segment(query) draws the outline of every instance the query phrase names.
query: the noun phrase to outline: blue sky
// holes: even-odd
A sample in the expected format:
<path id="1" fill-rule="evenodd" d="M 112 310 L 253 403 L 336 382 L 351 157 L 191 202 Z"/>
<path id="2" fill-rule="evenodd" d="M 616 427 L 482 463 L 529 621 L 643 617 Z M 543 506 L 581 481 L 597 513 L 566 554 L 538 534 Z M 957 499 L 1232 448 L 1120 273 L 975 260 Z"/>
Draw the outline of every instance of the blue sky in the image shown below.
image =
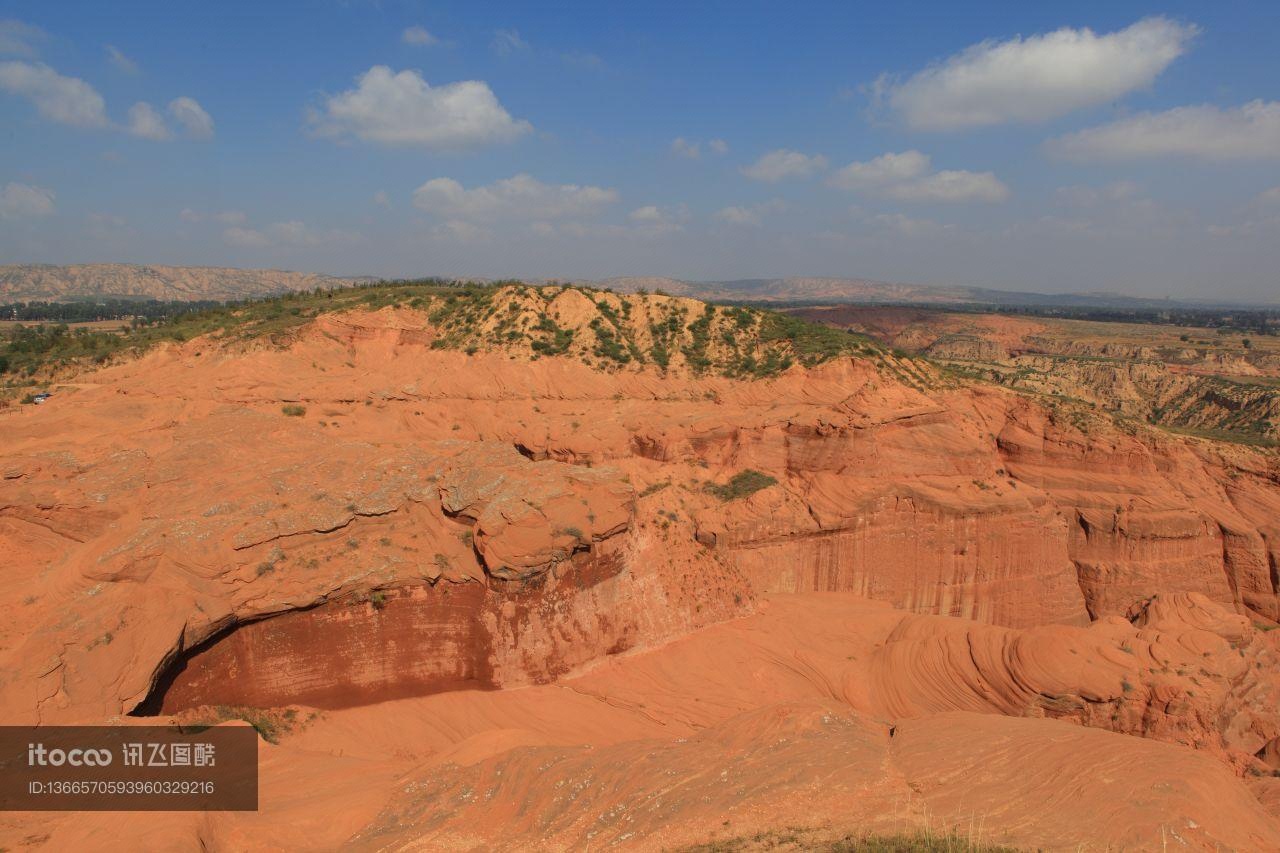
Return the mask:
<path id="1" fill-rule="evenodd" d="M 434 2 L 88 3 L 0 1 L 0 263 L 111 261 L 281 267 L 340 273 L 560 277 L 659 275 L 701 279 L 818 274 L 1051 291 L 1109 290 L 1146 295 L 1280 300 L 1280 18 L 1267 3 L 801 3 L 491 4 Z"/>

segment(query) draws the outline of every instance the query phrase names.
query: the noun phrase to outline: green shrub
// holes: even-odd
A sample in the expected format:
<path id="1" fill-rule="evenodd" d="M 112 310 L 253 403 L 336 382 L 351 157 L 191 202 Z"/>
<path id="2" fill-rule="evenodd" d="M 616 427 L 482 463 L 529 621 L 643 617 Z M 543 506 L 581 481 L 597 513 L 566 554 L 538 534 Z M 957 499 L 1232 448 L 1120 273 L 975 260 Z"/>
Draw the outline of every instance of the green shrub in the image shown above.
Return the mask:
<path id="1" fill-rule="evenodd" d="M 287 404 L 282 407 L 282 413 L 287 416 L 294 417 L 300 417 L 306 414 L 306 410 L 305 406 L 294 404 Z"/>
<path id="2" fill-rule="evenodd" d="M 776 478 L 752 469 L 748 469 L 734 475 L 727 484 L 708 483 L 703 488 L 708 492 L 725 502 L 747 497 L 756 492 L 777 484 Z"/>

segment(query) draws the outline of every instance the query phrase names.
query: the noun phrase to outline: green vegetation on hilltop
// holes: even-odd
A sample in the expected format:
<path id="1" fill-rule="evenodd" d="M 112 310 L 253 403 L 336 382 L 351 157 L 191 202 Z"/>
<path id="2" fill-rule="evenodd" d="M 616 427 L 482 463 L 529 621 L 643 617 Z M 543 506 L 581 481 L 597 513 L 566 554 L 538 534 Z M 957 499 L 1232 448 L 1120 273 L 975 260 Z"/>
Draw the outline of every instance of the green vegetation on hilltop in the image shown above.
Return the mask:
<path id="1" fill-rule="evenodd" d="M 439 335 L 432 346 L 441 350 L 522 352 L 535 359 L 553 356 L 571 356 L 601 370 L 616 370 L 628 366 L 653 365 L 664 371 L 681 367 L 696 375 L 714 375 L 747 379 L 772 377 L 798 363 L 809 367 L 833 358 L 850 355 L 883 356 L 883 350 L 863 335 L 834 330 L 774 312 L 743 307 L 727 307 L 649 293 L 621 294 L 596 288 L 560 286 L 536 287 L 515 283 L 499 287 L 465 288 L 431 300 L 428 317 Z"/>
<path id="2" fill-rule="evenodd" d="M 264 339 L 287 343 L 290 333 L 323 314 L 354 309 L 375 310 L 390 306 L 423 310 L 437 333 L 433 348 L 465 351 L 521 351 L 533 358 L 569 355 L 605 371 L 638 365 L 654 365 L 663 371 L 681 366 L 696 375 L 706 374 L 748 379 L 774 376 L 797 363 L 810 366 L 847 354 L 881 358 L 885 351 L 864 336 L 830 329 L 782 314 L 753 308 L 719 306 L 655 294 L 617 294 L 607 290 L 558 286 L 536 287 L 512 281 L 493 284 L 455 283 L 429 279 L 389 282 L 291 293 L 264 299 L 189 308 L 175 304 L 166 312 L 154 305 L 123 328 L 71 328 L 62 323 L 0 327 L 0 381 L 11 390 L 54 378 L 67 369 L 107 363 L 116 358 L 136 356 L 163 342 L 181 343 L 203 335 L 228 342 Z"/>
<path id="3" fill-rule="evenodd" d="M 531 357 L 571 356 L 604 371 L 639 365 L 655 365 L 659 370 L 685 369 L 694 374 L 748 379 L 772 377 L 795 364 L 811 366 L 836 357 L 854 355 L 882 358 L 883 350 L 866 337 L 768 311 L 736 306 L 721 306 L 650 293 L 626 295 L 589 287 L 534 287 L 514 282 L 501 287 L 464 287 L 427 299 L 430 323 L 439 334 L 432 346 L 441 350 L 522 352 Z M 410 307 L 425 307 L 415 300 Z"/>
<path id="4" fill-rule="evenodd" d="M 31 301 L 0 304 L 0 319 L 28 322 L 79 323 L 115 320 L 132 320 L 135 324 L 162 320 L 175 315 L 223 307 L 226 303 L 221 300 L 161 300 L 149 298 L 95 297 L 53 302 Z"/>
<path id="5" fill-rule="evenodd" d="M 488 289 L 428 280 L 419 282 L 390 283 L 292 293 L 271 298 L 224 304 L 187 311 L 174 306 L 174 312 L 154 319 L 146 317 L 124 329 L 71 328 L 61 323 L 18 325 L 0 331 L 0 382 L 17 385 L 65 367 L 105 363 L 114 357 L 140 354 L 162 342 L 184 342 L 203 335 L 213 335 L 229 341 L 278 336 L 306 323 L 321 314 L 361 307 L 375 309 L 388 305 L 418 302 L 421 307 L 428 298 L 447 292 Z"/>

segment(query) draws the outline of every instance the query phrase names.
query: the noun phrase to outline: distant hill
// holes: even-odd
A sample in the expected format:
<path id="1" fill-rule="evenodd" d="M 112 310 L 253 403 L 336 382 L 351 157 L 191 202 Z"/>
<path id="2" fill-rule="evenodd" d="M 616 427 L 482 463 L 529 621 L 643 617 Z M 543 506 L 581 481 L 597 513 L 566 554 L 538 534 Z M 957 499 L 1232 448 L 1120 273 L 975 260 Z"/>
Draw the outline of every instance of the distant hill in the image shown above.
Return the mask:
<path id="1" fill-rule="evenodd" d="M 1264 307 L 1217 301 L 1185 301 L 1130 297 L 1109 293 L 1047 294 L 957 286 L 931 286 L 850 278 L 796 277 L 715 281 L 691 281 L 652 276 L 573 281 L 569 283 L 609 288 L 619 292 L 655 291 L 707 301 L 806 304 L 920 305 L 929 306 L 984 305 L 1003 307 L 1040 306 L 1150 310 L 1179 307 L 1208 308 Z M 239 300 L 323 287 L 330 288 L 377 281 L 372 277 L 342 277 L 323 274 L 278 270 L 119 264 L 89 264 L 81 265 L 0 265 L 0 302 L 31 301 L 65 301 L 97 297 L 131 297 L 167 300 Z"/>
<path id="2" fill-rule="evenodd" d="M 798 277 L 695 282 L 653 277 L 618 277 L 594 283 L 624 292 L 661 289 L 665 292 L 704 300 L 776 303 L 840 303 L 873 304 L 1029 306 L 1081 307 L 1125 309 L 1158 309 L 1164 307 L 1259 307 L 1226 302 L 1169 300 L 1126 296 L 1108 293 L 1048 294 L 959 286 L 931 286 L 849 278 Z"/>
<path id="3" fill-rule="evenodd" d="M 972 301 L 969 288 L 939 288 L 916 285 L 888 283 L 863 279 L 793 277 L 789 278 L 694 282 L 660 278 L 624 277 L 605 280 L 599 284 L 621 291 L 632 291 L 638 289 L 660 289 L 669 293 L 707 300 L 757 301 L 766 302 L 828 301 L 872 303 L 951 303 Z"/>
<path id="4" fill-rule="evenodd" d="M 0 266 L 0 302 L 35 301 L 58 301 L 105 296 L 151 298 L 162 300 L 238 300 L 322 287 L 336 287 L 353 283 L 359 279 L 336 277 L 322 274 L 275 270 L 119 264 L 86 264 L 65 266 L 47 265 L 18 265 Z"/>

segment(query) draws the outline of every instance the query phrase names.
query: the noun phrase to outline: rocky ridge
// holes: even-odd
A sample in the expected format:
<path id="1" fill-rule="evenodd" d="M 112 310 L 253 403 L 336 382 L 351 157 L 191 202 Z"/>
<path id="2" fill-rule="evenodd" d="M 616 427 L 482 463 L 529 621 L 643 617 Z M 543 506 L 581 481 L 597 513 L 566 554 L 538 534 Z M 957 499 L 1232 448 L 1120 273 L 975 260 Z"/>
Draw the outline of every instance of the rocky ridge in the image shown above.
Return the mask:
<path id="1" fill-rule="evenodd" d="M 871 335 L 883 345 L 919 353 L 976 378 L 1040 395 L 1049 400 L 1077 401 L 1114 415 L 1225 438 L 1273 443 L 1280 438 L 1280 339 L 1248 333 L 1146 324 L 1108 323 L 936 312 L 913 309 L 840 307 L 798 310 L 798 316 Z"/>

